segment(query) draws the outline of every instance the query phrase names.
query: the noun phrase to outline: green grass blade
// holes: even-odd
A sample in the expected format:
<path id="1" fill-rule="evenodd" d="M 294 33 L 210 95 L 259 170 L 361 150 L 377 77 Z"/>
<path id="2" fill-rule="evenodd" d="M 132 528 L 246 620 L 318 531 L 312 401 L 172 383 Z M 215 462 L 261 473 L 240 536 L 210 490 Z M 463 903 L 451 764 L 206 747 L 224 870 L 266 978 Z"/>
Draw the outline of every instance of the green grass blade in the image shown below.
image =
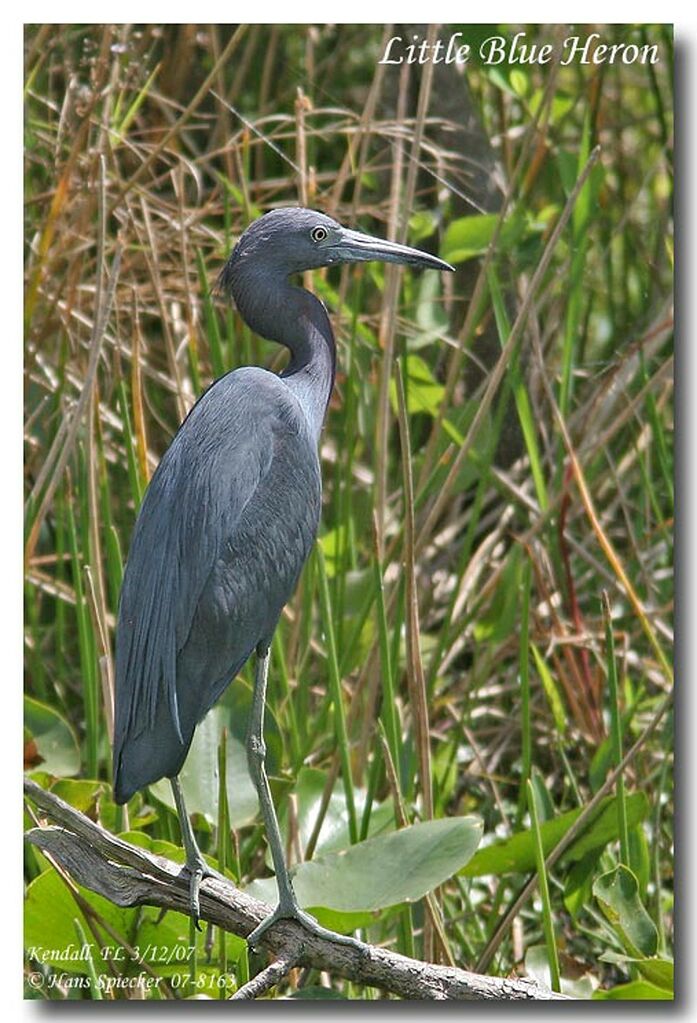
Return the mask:
<path id="1" fill-rule="evenodd" d="M 531 825 L 535 840 L 535 849 L 536 867 L 538 879 L 538 888 L 542 902 L 543 912 L 543 926 L 550 970 L 552 991 L 560 992 L 561 988 L 558 957 L 547 877 L 535 796 L 532 782 L 528 779 L 526 787 L 528 806 L 531 819 Z"/>
<path id="2" fill-rule="evenodd" d="M 607 668 L 611 726 L 613 768 L 617 767 L 623 760 L 622 723 L 619 705 L 617 670 L 610 604 L 607 593 L 603 591 L 602 599 L 605 630 Z M 620 848 L 621 862 L 630 867 L 630 852 L 624 779 L 621 773 L 617 779 L 616 789 L 617 809 L 620 838 Z"/>
<path id="3" fill-rule="evenodd" d="M 521 783 L 519 797 L 518 818 L 520 822 L 527 800 L 527 783 L 530 778 L 532 762 L 532 736 L 530 706 L 530 683 L 529 660 L 530 656 L 529 639 L 529 623 L 532 568 L 531 559 L 527 557 L 524 564 L 521 594 L 519 657 L 519 674 L 521 697 Z"/>
<path id="4" fill-rule="evenodd" d="M 316 544 L 315 549 L 319 580 L 320 599 L 327 651 L 327 658 L 329 673 L 330 689 L 334 711 L 334 718 L 337 742 L 342 768 L 342 777 L 349 819 L 349 833 L 352 844 L 358 841 L 358 831 L 348 738 L 337 658 L 332 609 L 327 575 L 323 552 L 320 544 Z"/>
<path id="5" fill-rule="evenodd" d="M 549 504 L 547 491 L 537 439 L 536 430 L 528 393 L 520 371 L 518 350 L 510 360 L 508 367 L 515 403 L 530 463 L 537 499 L 541 509 L 545 511 Z M 510 332 L 510 325 L 504 302 L 502 290 L 494 268 L 490 266 L 487 277 L 502 350 L 506 345 Z"/>

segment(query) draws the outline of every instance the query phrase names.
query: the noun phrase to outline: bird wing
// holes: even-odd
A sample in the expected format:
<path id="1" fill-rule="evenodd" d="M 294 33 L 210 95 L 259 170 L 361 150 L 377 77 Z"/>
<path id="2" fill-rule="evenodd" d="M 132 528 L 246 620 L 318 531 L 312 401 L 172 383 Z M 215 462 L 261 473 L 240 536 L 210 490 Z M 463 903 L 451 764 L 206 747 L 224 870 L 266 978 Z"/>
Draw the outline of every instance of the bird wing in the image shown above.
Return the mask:
<path id="1" fill-rule="evenodd" d="M 201 596 L 214 570 L 228 551 L 238 523 L 271 469 L 279 437 L 286 441 L 305 428 L 298 403 L 276 375 L 252 366 L 234 372 L 218 380 L 198 401 L 179 430 L 153 476 L 140 509 L 127 562 L 120 601 L 116 648 L 115 763 L 125 739 L 153 726 L 165 700 L 180 743 L 187 745 L 191 736 L 182 736 L 177 691 L 177 658 L 189 636 Z M 256 637 L 245 660 L 261 637 Z"/>

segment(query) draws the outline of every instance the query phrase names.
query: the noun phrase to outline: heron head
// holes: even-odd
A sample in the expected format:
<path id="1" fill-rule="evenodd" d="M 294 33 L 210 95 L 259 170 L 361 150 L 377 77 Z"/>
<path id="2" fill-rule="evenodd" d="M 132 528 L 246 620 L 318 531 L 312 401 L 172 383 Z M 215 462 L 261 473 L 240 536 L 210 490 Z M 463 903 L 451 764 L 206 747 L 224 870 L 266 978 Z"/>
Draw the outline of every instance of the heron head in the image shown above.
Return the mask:
<path id="1" fill-rule="evenodd" d="M 275 270 L 290 274 L 341 263 L 363 262 L 372 260 L 452 271 L 453 267 L 431 254 L 343 227 L 336 221 L 323 213 L 304 208 L 286 207 L 271 211 L 252 223 L 242 235 L 233 253 L 231 263 L 257 259 Z"/>

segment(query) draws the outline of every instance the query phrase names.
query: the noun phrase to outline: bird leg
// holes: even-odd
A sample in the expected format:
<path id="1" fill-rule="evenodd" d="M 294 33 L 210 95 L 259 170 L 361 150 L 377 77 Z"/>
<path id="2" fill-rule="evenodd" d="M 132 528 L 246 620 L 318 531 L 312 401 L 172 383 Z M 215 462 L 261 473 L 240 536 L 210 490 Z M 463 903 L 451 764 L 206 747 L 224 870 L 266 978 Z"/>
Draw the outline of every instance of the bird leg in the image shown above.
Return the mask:
<path id="1" fill-rule="evenodd" d="M 183 793 L 178 777 L 169 778 L 177 810 L 183 842 L 186 854 L 186 868 L 190 875 L 190 891 L 189 900 L 190 914 L 198 930 L 200 930 L 199 921 L 200 912 L 199 897 L 200 883 L 204 877 L 223 877 L 207 864 L 197 845 L 190 819 L 186 810 Z"/>
<path id="2" fill-rule="evenodd" d="M 262 654 L 257 653 L 254 689 L 247 738 L 247 755 L 250 774 L 256 787 L 261 811 L 275 871 L 279 897 L 278 907 L 246 938 L 250 947 L 255 948 L 263 934 L 279 919 L 293 918 L 312 934 L 333 942 L 357 947 L 362 950 L 363 944 L 350 936 L 342 935 L 323 927 L 308 913 L 299 906 L 285 862 L 282 839 L 272 799 L 265 766 L 266 749 L 263 736 L 269 653 L 268 649 Z"/>

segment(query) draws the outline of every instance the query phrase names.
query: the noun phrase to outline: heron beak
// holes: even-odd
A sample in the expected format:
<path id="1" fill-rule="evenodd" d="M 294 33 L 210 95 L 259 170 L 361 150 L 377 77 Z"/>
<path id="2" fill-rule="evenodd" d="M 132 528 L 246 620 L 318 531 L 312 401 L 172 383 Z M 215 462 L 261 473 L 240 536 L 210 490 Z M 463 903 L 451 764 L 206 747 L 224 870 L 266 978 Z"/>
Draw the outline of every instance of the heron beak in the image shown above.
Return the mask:
<path id="1" fill-rule="evenodd" d="M 454 271 L 454 267 L 437 257 L 425 252 L 393 242 L 376 238 L 353 230 L 343 229 L 339 239 L 332 248 L 338 262 L 360 262 L 373 260 L 441 270 Z"/>

